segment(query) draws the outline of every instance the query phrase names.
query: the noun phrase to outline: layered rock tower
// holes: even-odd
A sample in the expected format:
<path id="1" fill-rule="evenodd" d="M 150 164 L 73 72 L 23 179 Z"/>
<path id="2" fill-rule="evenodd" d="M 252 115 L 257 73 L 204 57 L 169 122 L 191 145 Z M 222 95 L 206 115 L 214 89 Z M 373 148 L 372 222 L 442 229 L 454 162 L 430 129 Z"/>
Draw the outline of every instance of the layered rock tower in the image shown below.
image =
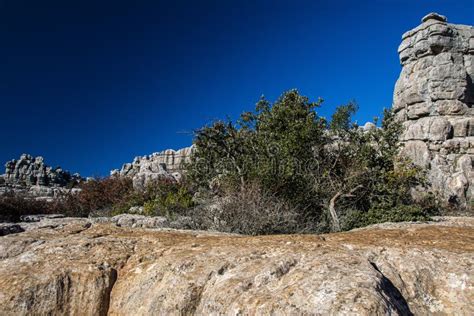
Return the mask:
<path id="1" fill-rule="evenodd" d="M 474 82 L 474 30 L 472 26 L 448 24 L 446 17 L 435 13 L 430 13 L 422 19 L 422 24 L 414 29 L 403 34 L 402 41 L 398 51 L 402 68 L 400 76 L 395 86 L 393 108 L 397 116 L 404 124 L 405 130 L 401 140 L 405 145 L 403 152 L 417 164 L 428 170 L 428 179 L 436 191 L 449 202 L 463 206 L 472 207 L 474 202 Z"/>
<path id="2" fill-rule="evenodd" d="M 71 187 L 83 180 L 79 174 L 72 174 L 65 170 L 59 167 L 54 168 L 45 164 L 43 157 L 34 157 L 28 154 L 24 154 L 18 159 L 14 159 L 5 163 L 5 173 L 0 176 L 0 194 L 11 192 L 29 197 L 40 199 L 51 199 L 55 197 L 67 187 Z"/>
<path id="3" fill-rule="evenodd" d="M 150 155 L 135 157 L 132 163 L 125 163 L 120 170 L 116 169 L 111 171 L 111 176 L 124 176 L 132 178 L 134 187 L 139 188 L 144 188 L 149 182 L 159 178 L 168 178 L 178 180 L 181 178 L 183 163 L 188 162 L 195 147 L 192 146 L 176 150 L 169 149 L 161 152 L 157 152 Z"/>

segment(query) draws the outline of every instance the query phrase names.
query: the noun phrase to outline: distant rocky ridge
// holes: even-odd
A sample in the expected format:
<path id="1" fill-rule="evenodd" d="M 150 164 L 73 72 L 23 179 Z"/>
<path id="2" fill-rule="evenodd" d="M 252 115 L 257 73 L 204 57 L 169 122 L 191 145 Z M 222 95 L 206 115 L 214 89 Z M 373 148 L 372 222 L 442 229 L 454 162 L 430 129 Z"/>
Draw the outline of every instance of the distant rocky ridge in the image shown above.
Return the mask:
<path id="1" fill-rule="evenodd" d="M 44 159 L 42 156 L 34 157 L 28 154 L 24 154 L 18 159 L 9 160 L 5 165 L 5 174 L 0 175 L 0 194 L 11 192 L 33 198 L 40 199 L 51 199 L 56 197 L 67 189 L 71 189 L 75 184 L 79 183 L 82 179 L 78 173 L 72 174 L 65 170 L 59 167 L 54 168 L 45 164 Z"/>
<path id="2" fill-rule="evenodd" d="M 40 156 L 34 157 L 28 154 L 24 154 L 18 159 L 13 159 L 5 163 L 5 173 L 0 175 L 0 194 L 13 193 L 32 198 L 51 200 L 57 197 L 63 193 L 72 189 L 75 185 L 84 180 L 78 173 L 72 174 L 65 170 L 59 167 L 54 168 L 44 163 L 44 158 Z M 145 187 L 150 181 L 161 178 L 172 179 L 177 181 L 181 179 L 183 166 L 184 162 L 188 161 L 195 147 L 192 146 L 177 150 L 169 149 L 161 152 L 157 152 L 150 155 L 135 157 L 132 163 L 125 163 L 120 170 L 116 169 L 111 171 L 110 175 L 115 176 L 130 177 L 133 181 L 134 187 L 139 189 Z"/>
<path id="3" fill-rule="evenodd" d="M 403 154 L 409 157 L 417 164 L 428 170 L 428 177 L 434 189 L 440 193 L 448 201 L 470 207 L 474 201 L 474 82 L 474 30 L 472 26 L 448 24 L 446 17 L 432 13 L 424 17 L 421 25 L 403 35 L 399 51 L 400 61 L 403 68 L 395 87 L 393 102 L 393 109 L 400 120 L 404 123 L 405 129 L 401 141 L 405 143 Z"/>
<path id="4" fill-rule="evenodd" d="M 125 163 L 120 170 L 116 169 L 111 171 L 111 176 L 123 176 L 132 178 L 133 180 L 134 187 L 139 188 L 145 187 L 149 182 L 159 178 L 168 178 L 178 180 L 181 178 L 183 166 L 183 163 L 189 161 L 194 149 L 193 145 L 176 151 L 171 149 L 145 156 L 139 156 L 134 159 L 132 163 Z"/>

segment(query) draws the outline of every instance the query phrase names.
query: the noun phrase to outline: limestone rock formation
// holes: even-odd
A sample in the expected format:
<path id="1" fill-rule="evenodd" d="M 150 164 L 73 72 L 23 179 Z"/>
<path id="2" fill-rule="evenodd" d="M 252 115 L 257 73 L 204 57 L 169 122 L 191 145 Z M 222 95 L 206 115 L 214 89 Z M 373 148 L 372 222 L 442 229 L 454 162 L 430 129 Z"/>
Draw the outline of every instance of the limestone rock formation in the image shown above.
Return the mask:
<path id="1" fill-rule="evenodd" d="M 92 223 L 87 219 L 63 219 L 49 219 L 49 224 L 6 236 L 0 237 L 0 315 L 174 315 L 178 314 L 217 315 L 245 315 L 268 314 L 283 315 L 346 314 L 369 315 L 453 315 L 472 315 L 474 296 L 474 220 L 470 218 L 445 218 L 435 223 L 415 223 L 385 224 L 349 232 L 325 235 L 301 235 L 254 237 L 194 231 L 153 230 L 137 228 L 131 229 L 108 224 Z"/>
<path id="2" fill-rule="evenodd" d="M 69 185 L 75 184 L 82 180 L 79 174 L 72 174 L 65 170 L 59 167 L 54 168 L 49 166 L 44 163 L 44 158 L 40 156 L 36 157 L 27 154 L 23 154 L 18 160 L 14 159 L 9 161 L 5 164 L 5 173 L 0 178 L 0 193 L 12 192 L 25 195 L 29 197 L 50 199 L 55 197 L 61 192 L 63 188 Z"/>
<path id="3" fill-rule="evenodd" d="M 431 12 L 422 19 L 421 25 L 403 35 L 399 51 L 400 61 L 403 68 L 395 87 L 393 105 L 398 118 L 404 122 L 405 130 L 402 140 L 406 144 L 403 153 L 412 158 L 415 163 L 428 169 L 428 176 L 433 188 L 449 201 L 469 207 L 474 201 L 474 82 L 474 30 L 472 26 L 448 24 L 446 17 Z"/>
<path id="4" fill-rule="evenodd" d="M 189 159 L 195 147 L 191 146 L 176 151 L 171 149 L 145 156 L 140 156 L 135 158 L 132 163 L 125 163 L 120 170 L 115 170 L 111 171 L 111 176 L 122 176 L 131 177 L 135 188 L 144 188 L 148 182 L 160 178 L 168 178 L 178 180 L 181 178 L 182 164 Z"/>
<path id="5" fill-rule="evenodd" d="M 78 174 L 71 175 L 69 172 L 64 170 L 59 167 L 53 168 L 44 164 L 44 158 L 40 156 L 36 157 L 27 154 L 23 154 L 18 160 L 14 159 L 5 163 L 5 170 L 4 179 L 6 184 L 22 184 L 32 186 L 32 185 L 55 186 L 66 186 L 69 182 L 81 178 Z"/>

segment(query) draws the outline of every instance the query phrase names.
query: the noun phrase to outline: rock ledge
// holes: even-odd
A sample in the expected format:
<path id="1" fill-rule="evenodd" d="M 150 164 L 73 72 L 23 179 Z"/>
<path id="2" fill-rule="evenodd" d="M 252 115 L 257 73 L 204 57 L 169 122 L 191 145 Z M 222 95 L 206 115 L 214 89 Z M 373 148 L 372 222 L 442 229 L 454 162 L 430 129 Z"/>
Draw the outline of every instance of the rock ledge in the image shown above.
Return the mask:
<path id="1" fill-rule="evenodd" d="M 474 282 L 474 218 L 441 219 L 434 223 L 399 223 L 394 226 L 379 226 L 343 233 L 324 235 L 300 235 L 251 237 L 192 231 L 163 231 L 138 228 L 131 229 L 108 224 L 92 224 L 86 219 L 48 219 L 61 224 L 41 227 L 16 234 L 0 237 L 0 315 L 50 314 L 91 315 L 210 314 L 354 314 L 366 315 L 455 314 L 474 315 Z"/>

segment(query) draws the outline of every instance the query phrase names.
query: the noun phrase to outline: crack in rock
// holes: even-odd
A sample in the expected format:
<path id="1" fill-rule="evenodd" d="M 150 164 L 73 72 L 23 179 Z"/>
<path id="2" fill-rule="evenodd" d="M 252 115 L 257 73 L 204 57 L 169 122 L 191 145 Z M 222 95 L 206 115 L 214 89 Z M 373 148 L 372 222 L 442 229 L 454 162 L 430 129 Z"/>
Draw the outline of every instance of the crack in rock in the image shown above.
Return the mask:
<path id="1" fill-rule="evenodd" d="M 369 260 L 369 262 L 372 266 L 381 276 L 381 283 L 380 285 L 381 289 L 385 295 L 388 304 L 394 308 L 400 315 L 406 315 L 410 316 L 415 315 L 411 311 L 407 301 L 406 300 L 399 289 L 395 286 L 391 280 L 385 276 L 375 263 Z"/>

